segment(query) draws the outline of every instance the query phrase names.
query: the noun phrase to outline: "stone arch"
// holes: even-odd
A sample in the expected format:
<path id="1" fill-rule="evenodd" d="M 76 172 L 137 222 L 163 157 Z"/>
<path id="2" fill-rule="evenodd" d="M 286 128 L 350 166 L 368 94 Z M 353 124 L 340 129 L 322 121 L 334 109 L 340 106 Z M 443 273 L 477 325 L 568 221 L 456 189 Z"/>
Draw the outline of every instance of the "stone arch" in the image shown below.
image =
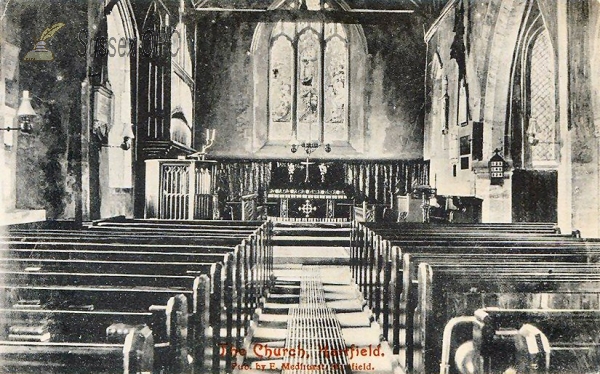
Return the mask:
<path id="1" fill-rule="evenodd" d="M 492 47 L 489 54 L 487 76 L 485 84 L 485 102 L 483 110 L 483 116 L 486 127 L 484 131 L 484 159 L 489 159 L 496 148 L 504 148 L 504 137 L 507 114 L 507 99 L 510 93 L 511 77 L 515 48 L 511 53 L 507 51 L 507 46 L 516 47 L 523 18 L 526 10 L 527 2 L 522 0 L 503 0 L 491 38 Z"/>
<path id="2" fill-rule="evenodd" d="M 550 8 L 538 5 L 538 1 L 512 0 L 503 0 L 499 10 L 494 28 L 491 34 L 491 47 L 488 55 L 487 64 L 488 68 L 486 76 L 484 93 L 485 101 L 482 109 L 484 122 L 488 131 L 484 131 L 484 160 L 492 156 L 494 148 L 502 148 L 506 158 L 512 158 L 508 141 L 512 130 L 510 126 L 510 111 L 511 89 L 513 85 L 515 67 L 518 63 L 519 52 L 527 41 L 526 35 L 531 36 L 531 21 L 530 16 L 534 6 L 539 12 L 540 20 L 549 32 L 551 42 L 556 57 L 556 41 L 555 28 L 547 27 L 552 16 Z"/>
<path id="3" fill-rule="evenodd" d="M 131 50 L 139 36 L 132 8 L 129 0 L 120 0 L 117 4 L 106 12 L 105 18 L 108 41 L 108 54 L 106 58 L 106 87 L 112 91 L 112 121 L 107 136 L 107 146 L 101 148 L 99 158 L 99 167 L 100 217 L 119 215 L 133 216 L 133 198 L 132 194 L 133 182 L 133 149 L 122 149 L 125 134 L 129 134 L 135 130 L 134 122 L 135 116 L 135 78 L 132 74 L 136 60 L 132 55 L 138 52 Z M 118 47 L 125 44 L 125 49 Z"/>

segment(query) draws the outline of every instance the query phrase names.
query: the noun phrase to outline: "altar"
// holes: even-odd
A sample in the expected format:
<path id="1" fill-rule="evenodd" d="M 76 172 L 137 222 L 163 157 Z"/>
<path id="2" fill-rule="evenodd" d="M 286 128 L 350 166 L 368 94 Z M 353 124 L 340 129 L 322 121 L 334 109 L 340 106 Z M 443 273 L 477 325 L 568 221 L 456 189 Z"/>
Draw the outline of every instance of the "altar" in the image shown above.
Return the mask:
<path id="1" fill-rule="evenodd" d="M 290 162 L 273 162 L 270 189 L 267 193 L 267 212 L 269 216 L 284 219 L 304 221 L 318 220 L 337 221 L 349 220 L 352 209 L 353 200 L 348 198 L 345 192 L 345 178 L 343 166 L 332 162 L 316 161 Z"/>
<path id="2" fill-rule="evenodd" d="M 319 218 L 331 220 L 336 218 L 342 220 L 350 218 L 351 208 L 353 204 L 352 200 L 347 199 L 345 194 L 341 191 L 335 190 L 317 190 L 275 189 L 270 191 L 267 197 L 268 206 L 267 210 L 269 216 L 297 220 L 308 220 Z"/>

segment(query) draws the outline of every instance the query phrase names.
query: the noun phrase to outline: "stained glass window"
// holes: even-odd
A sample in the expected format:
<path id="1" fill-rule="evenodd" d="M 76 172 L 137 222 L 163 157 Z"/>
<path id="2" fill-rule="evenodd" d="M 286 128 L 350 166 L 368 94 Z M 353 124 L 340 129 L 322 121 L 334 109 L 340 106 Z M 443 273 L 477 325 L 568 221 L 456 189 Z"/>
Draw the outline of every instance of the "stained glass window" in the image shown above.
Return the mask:
<path id="1" fill-rule="evenodd" d="M 321 53 L 318 32 L 311 27 L 302 30 L 298 38 L 297 50 L 298 58 L 298 69 L 297 96 L 296 100 L 297 104 L 297 134 L 299 139 L 305 139 L 309 140 L 316 139 L 320 137 L 319 129 L 320 103 L 321 74 L 319 65 Z"/>
<path id="2" fill-rule="evenodd" d="M 269 141 L 288 141 L 295 135 L 300 140 L 348 141 L 348 104 L 349 100 L 348 81 L 348 39 L 344 26 L 340 24 L 317 22 L 278 22 L 272 30 L 269 57 Z M 320 0 L 305 1 L 309 10 L 320 9 Z M 288 6 L 299 6 L 292 1 Z"/>
<path id="3" fill-rule="evenodd" d="M 533 163 L 539 162 L 556 161 L 556 113 L 555 80 L 554 55 L 547 30 L 543 30 L 533 41 L 531 47 L 529 72 L 530 112 L 527 132 L 532 135 L 531 159 Z"/>
<path id="4" fill-rule="evenodd" d="M 293 63 L 294 53 L 292 45 L 291 35 L 287 33 L 294 30 L 293 24 L 285 23 L 280 23 L 273 31 L 278 33 L 274 35 L 270 52 L 270 84 L 269 89 L 271 120 L 272 124 L 270 127 L 270 138 L 274 140 L 282 140 L 289 139 L 289 135 L 292 131 L 292 97 L 294 64 Z"/>
<path id="5" fill-rule="evenodd" d="M 333 24 L 325 28 L 326 32 L 325 65 L 325 106 L 324 104 L 325 138 L 332 140 L 347 140 L 346 128 L 346 124 L 348 96 L 347 71 L 348 61 L 346 49 L 346 41 L 344 29 L 339 25 Z"/>

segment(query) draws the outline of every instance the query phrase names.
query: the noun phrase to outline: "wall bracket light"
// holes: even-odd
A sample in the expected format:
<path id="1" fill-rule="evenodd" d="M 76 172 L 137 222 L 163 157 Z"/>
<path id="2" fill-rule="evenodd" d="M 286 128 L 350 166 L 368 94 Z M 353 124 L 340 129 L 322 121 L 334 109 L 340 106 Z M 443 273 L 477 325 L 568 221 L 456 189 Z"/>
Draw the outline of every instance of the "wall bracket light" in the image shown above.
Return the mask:
<path id="1" fill-rule="evenodd" d="M 31 134 L 33 131 L 33 122 L 38 116 L 31 104 L 31 99 L 28 91 L 23 91 L 21 103 L 17 111 L 17 115 L 19 127 L 12 127 L 8 126 L 4 128 L 0 128 L 0 130 L 9 132 L 12 131 L 19 131 L 26 134 Z"/>

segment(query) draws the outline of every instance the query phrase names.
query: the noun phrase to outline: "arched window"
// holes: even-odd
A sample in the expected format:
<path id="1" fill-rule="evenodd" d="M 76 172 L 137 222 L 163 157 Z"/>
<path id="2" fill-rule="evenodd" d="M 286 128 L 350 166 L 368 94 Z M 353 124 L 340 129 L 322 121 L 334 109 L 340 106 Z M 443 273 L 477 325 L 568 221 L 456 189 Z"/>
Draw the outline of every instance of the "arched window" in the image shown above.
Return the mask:
<path id="1" fill-rule="evenodd" d="M 533 166 L 556 161 L 556 135 L 556 96 L 554 55 L 548 32 L 544 27 L 539 32 L 532 38 L 526 62 L 527 66 L 526 83 L 527 110 L 526 137 L 530 147 L 530 159 Z"/>
<path id="2" fill-rule="evenodd" d="M 507 122 L 505 142 L 505 148 L 510 150 L 509 154 L 513 161 L 515 168 L 544 170 L 557 169 L 559 160 L 558 144 L 559 132 L 557 106 L 557 86 L 555 41 L 551 36 L 536 1 L 532 1 L 529 5 L 522 23 L 515 51 L 511 80 L 511 89 L 509 93 L 510 110 L 507 114 Z"/>
<path id="3" fill-rule="evenodd" d="M 309 140 L 327 139 L 327 141 L 348 141 L 348 103 L 349 95 L 347 79 L 348 71 L 348 42 L 344 26 L 340 24 L 312 22 L 280 22 L 272 29 L 269 60 L 269 140 L 289 140 L 292 133 L 297 134 L 298 139 Z"/>
<path id="4" fill-rule="evenodd" d="M 344 24 L 328 21 L 325 16 L 325 20 L 292 22 L 283 20 L 275 23 L 262 23 L 257 26 L 253 41 L 255 100 L 254 146 L 257 151 L 266 145 L 279 145 L 286 144 L 295 137 L 300 141 L 321 141 L 339 146 L 349 146 L 359 151 L 363 149 L 364 119 L 364 95 L 352 95 L 365 89 L 366 42 L 361 26 L 354 24 Z M 305 8 L 309 10 L 332 9 L 347 9 L 346 3 L 336 0 L 283 0 L 274 4 L 271 8 L 294 9 Z"/>

